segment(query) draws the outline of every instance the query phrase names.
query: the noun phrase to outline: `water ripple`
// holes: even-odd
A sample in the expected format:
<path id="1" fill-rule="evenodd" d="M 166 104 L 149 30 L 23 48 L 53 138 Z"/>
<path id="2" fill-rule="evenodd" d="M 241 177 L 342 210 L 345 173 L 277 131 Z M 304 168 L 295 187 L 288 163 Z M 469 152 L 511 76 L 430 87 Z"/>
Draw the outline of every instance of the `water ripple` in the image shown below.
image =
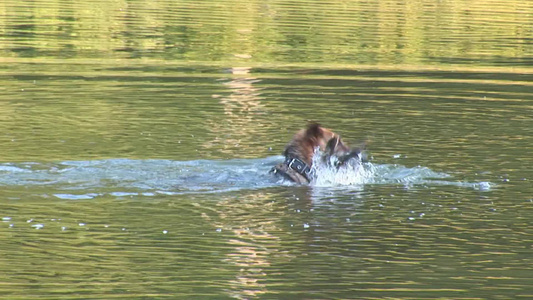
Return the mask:
<path id="1" fill-rule="evenodd" d="M 268 172 L 274 165 L 282 160 L 282 156 L 273 156 L 268 158 L 256 159 L 206 160 L 180 161 L 151 159 L 147 160 L 116 159 L 85 161 L 67 161 L 53 164 L 31 163 L 14 164 L 10 163 L 0 165 L 0 185 L 7 187 L 25 186 L 30 187 L 46 186 L 55 198 L 74 200 L 87 200 L 106 194 L 116 197 L 153 196 L 157 194 L 174 195 L 185 194 L 214 193 L 266 188 L 292 184 L 271 176 Z M 324 187 L 354 186 L 368 184 L 399 184 L 407 186 L 426 185 L 457 185 L 482 190 L 489 190 L 493 184 L 486 182 L 467 182 L 453 181 L 450 175 L 440 172 L 436 172 L 426 167 L 407 167 L 395 164 L 380 164 L 367 162 L 349 170 L 335 170 L 320 169 L 322 179 L 313 182 L 311 186 Z"/>

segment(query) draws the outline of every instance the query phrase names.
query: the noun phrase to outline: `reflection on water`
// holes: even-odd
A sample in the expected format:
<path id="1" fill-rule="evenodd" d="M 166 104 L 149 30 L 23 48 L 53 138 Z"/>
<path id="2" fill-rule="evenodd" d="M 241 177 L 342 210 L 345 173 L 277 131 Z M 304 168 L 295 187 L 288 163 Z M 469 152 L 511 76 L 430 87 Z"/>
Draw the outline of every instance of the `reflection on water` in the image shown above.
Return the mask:
<path id="1" fill-rule="evenodd" d="M 531 299 L 532 231 L 531 149 L 533 145 L 532 103 L 533 1 L 413 1 L 232 1 L 115 0 L 111 1 L 6 1 L 0 2 L 0 221 L 1 250 L 0 294 L 8 298 L 116 298 L 359 299 L 466 299 Z M 351 144 L 368 141 L 369 162 L 340 186 L 337 172 L 310 186 L 296 186 L 270 176 L 267 170 L 283 159 L 280 155 L 289 138 L 311 120 L 318 121 L 342 135 Z"/>
<path id="2" fill-rule="evenodd" d="M 243 201 L 238 201 L 233 197 L 225 197 L 217 204 L 218 220 L 214 224 L 218 229 L 231 231 L 234 237 L 228 240 L 228 245 L 234 249 L 223 261 L 239 267 L 234 279 L 229 281 L 229 294 L 233 297 L 240 299 L 247 299 L 265 294 L 268 288 L 264 281 L 268 279 L 268 270 L 272 265 L 272 255 L 278 256 L 280 247 L 281 238 L 275 234 L 283 230 L 276 223 L 264 218 L 260 219 L 263 213 L 275 213 L 272 205 L 264 205 L 265 201 L 269 200 L 269 196 L 260 193 L 250 195 Z M 248 214 L 255 210 L 253 217 L 242 219 L 238 215 Z M 235 219 L 240 220 L 234 224 Z"/>
<path id="3" fill-rule="evenodd" d="M 228 95 L 221 95 L 215 94 L 211 97 L 218 100 L 223 108 L 223 114 L 219 118 L 207 120 L 207 127 L 215 138 L 202 144 L 206 148 L 211 149 L 215 148 L 222 153 L 234 153 L 237 151 L 241 153 L 243 157 L 248 156 L 246 146 L 255 142 L 262 131 L 268 131 L 272 129 L 268 122 L 260 122 L 255 118 L 257 114 L 265 114 L 266 110 L 260 98 L 261 88 L 256 85 L 260 80 L 250 75 L 251 68 L 247 67 L 234 67 L 227 70 L 232 76 L 229 80 L 222 79 L 222 83 L 227 87 L 230 92 Z"/>
<path id="4" fill-rule="evenodd" d="M 61 1 L 51 0 L 41 3 L 22 3 L 12 0 L 6 0 L 0 7 L 0 24 L 9 41 L 0 46 L 1 57 L 114 58 L 159 58 L 173 60 L 237 62 L 247 61 L 262 62 L 291 62 L 381 64 L 470 64 L 526 66 L 531 65 L 531 34 L 533 5 L 529 1 L 513 0 L 508 1 L 480 0 L 465 5 L 463 1 L 455 0 L 443 2 L 426 1 L 343 1 L 331 0 L 321 3 L 306 1 L 295 2 L 279 1 L 218 1 L 153 1 L 147 0 L 125 1 L 98 1 L 90 4 L 83 1 L 74 1 L 67 4 Z"/>

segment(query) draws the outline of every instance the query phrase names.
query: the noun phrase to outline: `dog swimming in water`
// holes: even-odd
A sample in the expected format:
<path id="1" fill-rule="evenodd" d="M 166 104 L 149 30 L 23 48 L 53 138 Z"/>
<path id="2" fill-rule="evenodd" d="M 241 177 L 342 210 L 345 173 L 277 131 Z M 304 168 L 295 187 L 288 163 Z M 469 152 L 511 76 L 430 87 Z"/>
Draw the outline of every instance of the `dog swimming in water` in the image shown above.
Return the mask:
<path id="1" fill-rule="evenodd" d="M 321 175 L 316 173 L 313 167 L 313 157 L 318 150 L 321 154 L 321 162 L 337 169 L 343 166 L 352 159 L 361 160 L 361 149 L 357 148 L 351 148 L 345 144 L 339 135 L 317 123 L 310 123 L 308 127 L 297 132 L 285 148 L 283 154 L 285 158 L 284 162 L 279 164 L 272 168 L 270 172 L 287 180 L 300 184 L 307 184 L 311 182 L 313 178 Z"/>

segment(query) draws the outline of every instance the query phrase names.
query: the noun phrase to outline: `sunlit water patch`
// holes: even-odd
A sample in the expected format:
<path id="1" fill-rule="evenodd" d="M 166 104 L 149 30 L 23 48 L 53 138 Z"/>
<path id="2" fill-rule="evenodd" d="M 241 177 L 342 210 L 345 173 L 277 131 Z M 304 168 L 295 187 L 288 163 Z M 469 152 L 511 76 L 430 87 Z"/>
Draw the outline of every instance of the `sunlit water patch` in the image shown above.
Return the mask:
<path id="1" fill-rule="evenodd" d="M 104 195 L 119 197 L 140 196 L 153 196 L 159 194 L 175 195 L 179 194 L 212 193 L 259 189 L 292 184 L 270 175 L 269 170 L 283 159 L 280 155 L 259 159 L 201 160 L 188 161 L 115 159 L 86 161 L 67 161 L 59 163 L 5 163 L 0 165 L 0 185 L 13 188 L 22 186 L 26 188 L 37 187 L 45 187 L 47 192 L 59 199 L 84 200 Z M 315 187 L 337 187 L 342 186 L 362 188 L 366 184 L 400 184 L 408 187 L 420 185 L 455 185 L 484 190 L 490 189 L 491 184 L 486 182 L 465 182 L 456 180 L 446 173 L 436 172 L 426 167 L 406 167 L 401 165 L 354 161 L 339 169 L 316 163 L 314 171 L 320 174 L 310 184 Z"/>

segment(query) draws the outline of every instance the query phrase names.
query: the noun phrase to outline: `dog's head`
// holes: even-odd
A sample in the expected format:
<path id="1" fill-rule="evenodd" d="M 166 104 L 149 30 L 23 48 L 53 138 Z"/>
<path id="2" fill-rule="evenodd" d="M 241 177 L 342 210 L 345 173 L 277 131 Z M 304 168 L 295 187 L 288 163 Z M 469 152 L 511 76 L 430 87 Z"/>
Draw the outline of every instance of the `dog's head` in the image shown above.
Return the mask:
<path id="1" fill-rule="evenodd" d="M 352 149 L 346 144 L 343 141 L 339 135 L 317 123 L 310 123 L 307 128 L 296 133 L 292 140 L 288 145 L 285 151 L 285 155 L 297 157 L 303 159 L 306 163 L 311 164 L 311 160 L 315 149 L 318 147 L 321 152 L 328 156 L 334 156 L 345 161 L 352 157 L 355 157 L 361 151 Z"/>
<path id="2" fill-rule="evenodd" d="M 333 151 L 344 149 L 346 147 L 340 138 L 340 136 L 328 129 L 323 127 L 317 123 L 311 123 L 305 130 L 305 139 L 309 141 L 313 149 L 317 147 L 324 152 L 329 147 Z M 333 143 L 336 145 L 333 145 L 332 141 L 336 141 Z"/>
<path id="3" fill-rule="evenodd" d="M 358 148 L 351 148 L 346 144 L 342 140 L 338 135 L 334 134 L 334 135 L 327 143 L 323 152 L 323 158 L 326 162 L 332 157 L 336 158 L 335 162 L 335 166 L 338 167 L 342 166 L 352 158 L 361 159 L 361 150 Z"/>

